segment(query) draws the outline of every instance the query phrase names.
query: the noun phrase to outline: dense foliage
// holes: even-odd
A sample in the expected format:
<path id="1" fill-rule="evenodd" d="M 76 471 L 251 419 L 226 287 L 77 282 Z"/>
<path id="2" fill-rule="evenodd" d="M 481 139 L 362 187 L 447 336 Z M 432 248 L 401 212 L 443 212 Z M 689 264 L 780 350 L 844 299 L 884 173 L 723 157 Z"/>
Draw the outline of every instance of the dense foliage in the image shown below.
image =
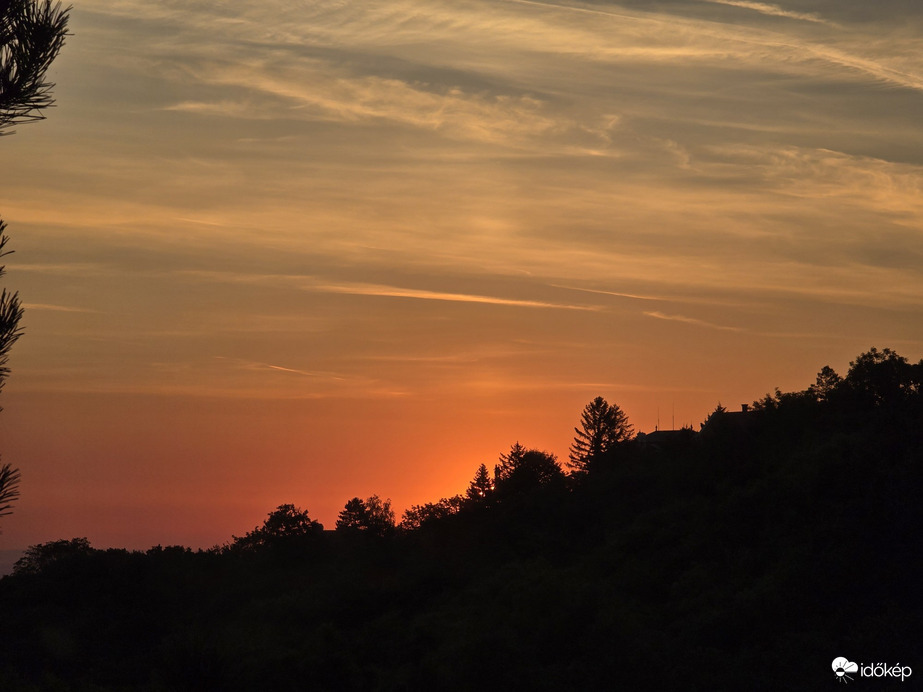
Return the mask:
<path id="1" fill-rule="evenodd" d="M 888 349 L 859 356 L 844 378 L 826 367 L 806 391 L 768 395 L 745 412 L 716 411 L 699 432 L 639 435 L 615 445 L 586 472 L 566 477 L 552 455 L 515 444 L 491 476 L 484 465 L 464 494 L 411 509 L 401 525 L 384 530 L 360 529 L 370 501 L 349 502 L 338 530 L 322 532 L 304 511 L 285 504 L 249 535 L 211 552 L 158 547 L 144 553 L 92 549 L 79 539 L 34 547 L 15 574 L 0 581 L 0 689 L 21 690 L 417 690 L 436 689 L 817 690 L 835 684 L 832 659 L 902 662 L 923 676 L 918 644 L 923 638 L 919 585 L 923 580 L 923 363 L 911 364 Z"/>

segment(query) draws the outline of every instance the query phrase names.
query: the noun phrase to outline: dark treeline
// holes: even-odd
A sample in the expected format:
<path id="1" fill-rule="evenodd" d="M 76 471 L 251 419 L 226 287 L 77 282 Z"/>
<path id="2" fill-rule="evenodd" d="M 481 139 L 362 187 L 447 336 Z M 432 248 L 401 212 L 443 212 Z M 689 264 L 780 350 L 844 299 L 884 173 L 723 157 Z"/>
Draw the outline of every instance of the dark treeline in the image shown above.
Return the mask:
<path id="1" fill-rule="evenodd" d="M 892 351 L 874 349 L 857 357 L 844 377 L 825 367 L 805 391 L 769 394 L 743 411 L 715 410 L 700 428 L 635 435 L 622 410 L 599 397 L 586 406 L 564 471 L 553 455 L 515 443 L 492 470 L 482 464 L 461 494 L 409 509 L 398 524 L 388 502 L 376 497 L 349 500 L 331 532 L 294 505 L 281 505 L 258 528 L 211 551 L 156 547 L 146 552 L 95 550 L 82 538 L 34 546 L 0 586 L 0 690 L 354 690 L 505 689 L 528 690 L 818 690 L 837 682 L 831 660 L 902 663 L 922 678 L 923 488 L 923 362 L 912 364 Z M 901 680 L 876 680 L 874 689 L 899 689 Z"/>

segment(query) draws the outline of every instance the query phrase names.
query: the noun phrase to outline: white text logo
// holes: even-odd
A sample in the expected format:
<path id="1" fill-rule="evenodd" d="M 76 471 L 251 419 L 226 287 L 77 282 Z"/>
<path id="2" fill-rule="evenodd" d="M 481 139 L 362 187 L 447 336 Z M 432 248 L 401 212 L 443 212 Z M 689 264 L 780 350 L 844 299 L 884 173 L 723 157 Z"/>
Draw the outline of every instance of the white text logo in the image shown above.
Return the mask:
<path id="1" fill-rule="evenodd" d="M 847 683 L 853 680 L 856 673 L 861 677 L 876 678 L 899 678 L 902 682 L 911 676 L 912 670 L 910 666 L 902 666 L 898 663 L 893 665 L 886 663 L 873 663 L 869 664 L 852 662 L 843 657 L 838 657 L 832 661 L 832 668 L 838 682 Z"/>

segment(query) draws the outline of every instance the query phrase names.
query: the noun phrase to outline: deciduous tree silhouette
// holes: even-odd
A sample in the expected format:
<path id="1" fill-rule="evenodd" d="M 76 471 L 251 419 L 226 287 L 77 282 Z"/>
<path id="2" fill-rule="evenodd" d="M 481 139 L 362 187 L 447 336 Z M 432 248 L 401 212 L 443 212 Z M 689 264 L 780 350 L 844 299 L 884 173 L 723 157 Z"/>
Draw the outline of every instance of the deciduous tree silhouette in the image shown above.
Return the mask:
<path id="1" fill-rule="evenodd" d="M 466 503 L 466 498 L 460 495 L 456 495 L 448 498 L 443 498 L 434 503 L 425 503 L 421 505 L 414 505 L 405 511 L 400 526 L 404 530 L 415 530 L 426 524 L 458 513 Z"/>
<path id="2" fill-rule="evenodd" d="M 865 402 L 875 405 L 892 405 L 900 403 L 913 394 L 919 394 L 923 388 L 923 361 L 916 365 L 911 365 L 906 358 L 887 347 L 880 351 L 873 347 L 850 363 L 850 369 L 844 380 L 845 387 Z"/>
<path id="3" fill-rule="evenodd" d="M 355 497 L 348 501 L 338 517 L 336 527 L 337 531 L 359 531 L 374 535 L 383 536 L 393 531 L 395 527 L 395 519 L 391 504 L 390 499 L 383 501 L 375 494 L 365 500 Z"/>
<path id="4" fill-rule="evenodd" d="M 323 525 L 309 517 L 308 511 L 299 508 L 292 504 L 283 504 L 269 514 L 261 527 L 257 527 L 242 537 L 234 537 L 232 548 L 245 551 L 261 549 L 308 538 L 319 536 L 323 531 Z"/>
<path id="5" fill-rule="evenodd" d="M 817 401 L 821 402 L 829 400 L 833 393 L 842 384 L 842 378 L 829 366 L 824 366 L 818 374 L 817 373 L 815 384 L 810 387 L 808 391 L 813 394 Z"/>
<path id="6" fill-rule="evenodd" d="M 47 569 L 52 565 L 83 556 L 89 555 L 93 550 L 87 538 L 75 538 L 69 540 L 65 539 L 53 541 L 42 544 L 30 546 L 23 556 L 14 564 L 13 574 L 37 574 Z"/>
<path id="7" fill-rule="evenodd" d="M 585 472 L 607 454 L 613 450 L 617 444 L 632 439 L 634 432 L 633 427 L 629 424 L 627 415 L 615 404 L 610 405 L 603 397 L 598 396 L 585 407 L 581 415 L 580 428 L 574 428 L 576 434 L 569 455 L 569 466 L 578 473 Z"/>
<path id="8" fill-rule="evenodd" d="M 551 470 L 540 478 L 563 479 L 551 456 L 517 444 L 499 459 L 496 511 L 461 511 L 399 541 L 364 540 L 365 532 L 334 536 L 308 569 L 291 569 L 287 560 L 239 559 L 228 551 L 194 552 L 176 547 L 138 552 L 90 549 L 84 538 L 34 546 L 11 578 L 0 579 L 0 690 L 187 689 L 253 690 L 326 689 L 611 689 L 614 668 L 622 688 L 630 690 L 779 690 L 819 676 L 817 661 L 791 655 L 793 648 L 824 652 L 848 630 L 862 646 L 919 641 L 923 556 L 918 549 L 923 516 L 923 436 L 918 394 L 905 395 L 893 409 L 854 398 L 843 384 L 830 402 L 802 392 L 778 392 L 752 413 L 718 412 L 712 432 L 682 444 L 618 446 L 628 462 L 570 485 L 514 485 L 534 470 Z M 265 524 L 269 534 L 287 536 L 289 525 L 303 526 L 299 511 L 284 504 Z M 790 660 L 782 672 L 766 665 L 754 676 L 754 661 Z M 355 497 L 348 505 L 366 523 L 368 502 Z M 880 352 L 860 362 L 890 360 Z M 296 544 L 295 556 L 316 554 Z"/>

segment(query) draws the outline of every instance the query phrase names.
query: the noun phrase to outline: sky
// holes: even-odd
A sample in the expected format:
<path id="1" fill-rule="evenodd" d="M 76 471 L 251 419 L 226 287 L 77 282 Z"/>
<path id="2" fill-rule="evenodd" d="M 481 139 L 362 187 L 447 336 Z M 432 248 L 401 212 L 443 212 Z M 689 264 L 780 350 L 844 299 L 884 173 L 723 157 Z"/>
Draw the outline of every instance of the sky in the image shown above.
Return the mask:
<path id="1" fill-rule="evenodd" d="M 27 310 L 0 405 L 0 454 L 22 472 L 21 500 L 3 523 L 0 548 L 11 549 L 62 538 L 87 537 L 95 547 L 214 546 L 254 528 L 277 504 L 294 503 L 331 528 L 347 499 L 378 494 L 398 510 L 463 491 L 481 462 L 490 466 L 516 441 L 566 457 L 581 410 L 596 395 L 620 406 L 638 431 L 700 424 L 719 402 L 732 409 L 774 390 L 804 390 L 824 364 L 844 374 L 850 360 L 872 347 L 890 347 L 914 361 L 923 355 L 923 7 L 916 1 L 818 0 L 637 0 L 561 3 L 526 0 L 293 0 L 203 1 L 79 0 L 71 11 L 71 35 L 50 72 L 57 104 L 44 120 L 0 139 L 0 210 L 11 238 L 4 286 L 19 292 Z"/>

